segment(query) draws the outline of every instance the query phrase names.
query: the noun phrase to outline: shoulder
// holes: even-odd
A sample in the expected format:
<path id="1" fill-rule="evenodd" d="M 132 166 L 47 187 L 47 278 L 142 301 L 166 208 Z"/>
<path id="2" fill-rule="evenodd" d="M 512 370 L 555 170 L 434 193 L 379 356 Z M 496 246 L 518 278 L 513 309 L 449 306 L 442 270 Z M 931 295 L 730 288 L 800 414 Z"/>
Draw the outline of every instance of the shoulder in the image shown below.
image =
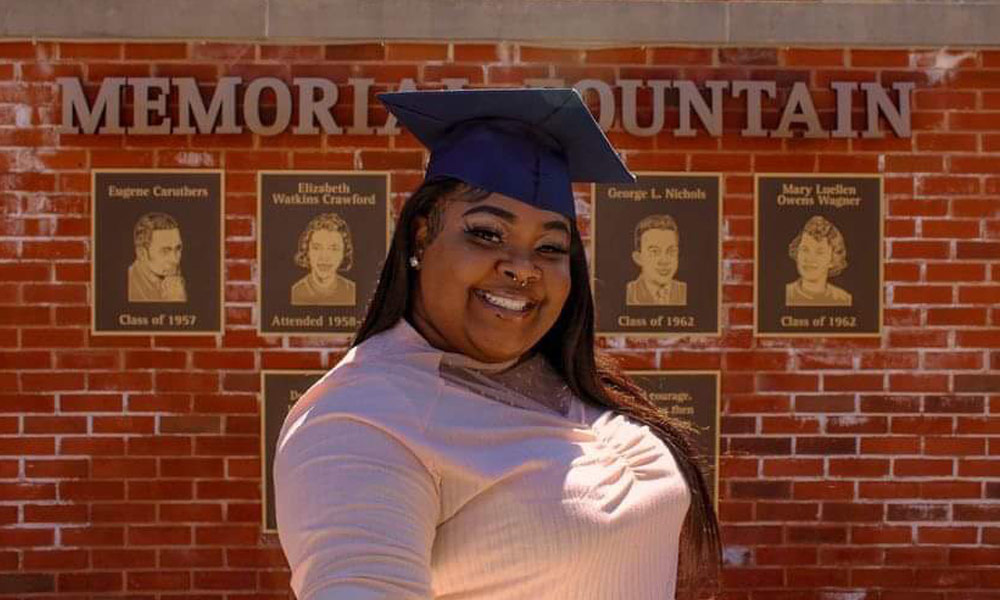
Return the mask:
<path id="1" fill-rule="evenodd" d="M 338 282 L 338 286 L 344 286 L 344 288 L 353 291 L 355 288 L 355 283 L 351 280 L 343 276 L 338 274 L 337 277 Z"/>
<path id="2" fill-rule="evenodd" d="M 626 283 L 626 292 L 627 298 L 630 303 L 636 302 L 636 299 L 639 293 L 639 280 L 635 279 Z"/>
<path id="3" fill-rule="evenodd" d="M 837 301 L 850 302 L 852 298 L 852 295 L 844 289 L 829 283 L 827 287 L 830 298 Z"/>

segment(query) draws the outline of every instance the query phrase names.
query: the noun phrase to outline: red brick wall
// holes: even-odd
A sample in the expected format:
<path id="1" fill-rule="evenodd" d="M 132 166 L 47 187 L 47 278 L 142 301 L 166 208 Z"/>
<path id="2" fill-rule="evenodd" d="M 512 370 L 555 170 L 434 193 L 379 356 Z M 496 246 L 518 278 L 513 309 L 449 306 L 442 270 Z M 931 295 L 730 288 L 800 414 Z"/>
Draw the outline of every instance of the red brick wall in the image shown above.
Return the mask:
<path id="1" fill-rule="evenodd" d="M 252 44 L 0 42 L 0 596 L 81 597 L 285 598 L 288 577 L 276 538 L 260 535 L 258 372 L 268 368 L 320 368 L 335 365 L 344 348 L 322 340 L 296 337 L 259 338 L 255 332 L 255 177 L 257 169 L 391 169 L 393 190 L 405 192 L 419 182 L 422 154 L 411 141 L 377 136 L 59 136 L 52 126 L 60 116 L 54 77 L 75 76 L 95 83 L 108 76 L 192 76 L 209 83 L 224 75 L 346 78 L 361 75 L 389 85 L 410 76 L 427 85 L 458 75 L 479 84 L 516 84 L 526 77 L 600 78 L 767 79 L 810 82 L 827 124 L 834 104 L 828 80 L 915 81 L 912 139 L 788 140 L 740 138 L 741 103 L 731 102 L 725 137 L 674 138 L 667 129 L 654 139 L 610 134 L 636 170 L 719 171 L 725 173 L 723 332 L 718 340 L 631 341 L 618 353 L 630 368 L 722 369 L 724 398 L 721 514 L 728 566 L 723 576 L 726 600 L 983 600 L 1000 595 L 1000 208 L 1000 51 L 771 48 L 631 48 L 554 50 L 505 44 L 430 44 L 258 46 Z M 90 337 L 89 169 L 102 167 L 218 167 L 226 170 L 225 335 L 183 337 Z M 886 190 L 886 306 L 882 339 L 755 339 L 752 333 L 753 173 L 796 172 L 881 172 Z M 348 122 L 350 89 L 342 89 L 339 122 Z"/>

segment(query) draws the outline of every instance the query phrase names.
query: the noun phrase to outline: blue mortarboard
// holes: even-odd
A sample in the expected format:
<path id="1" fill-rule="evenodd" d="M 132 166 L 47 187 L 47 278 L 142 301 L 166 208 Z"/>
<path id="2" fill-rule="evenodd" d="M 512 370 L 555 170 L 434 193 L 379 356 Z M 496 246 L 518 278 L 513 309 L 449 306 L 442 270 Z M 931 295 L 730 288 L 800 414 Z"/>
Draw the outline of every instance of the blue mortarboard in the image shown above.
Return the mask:
<path id="1" fill-rule="evenodd" d="M 432 152 L 425 177 L 429 180 L 446 177 L 456 178 L 470 185 L 518 199 L 533 206 L 576 218 L 571 182 L 632 183 L 635 179 L 622 162 L 575 89 L 489 89 L 384 93 L 377 96 L 393 115 Z"/>

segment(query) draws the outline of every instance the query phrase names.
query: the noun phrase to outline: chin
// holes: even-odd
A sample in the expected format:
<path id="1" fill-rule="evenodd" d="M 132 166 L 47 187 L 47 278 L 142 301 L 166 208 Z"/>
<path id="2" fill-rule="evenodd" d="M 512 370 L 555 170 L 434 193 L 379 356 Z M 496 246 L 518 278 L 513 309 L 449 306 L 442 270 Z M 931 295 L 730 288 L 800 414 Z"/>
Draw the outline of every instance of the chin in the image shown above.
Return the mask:
<path id="1" fill-rule="evenodd" d="M 486 362 L 499 362 L 508 361 L 520 357 L 535 345 L 538 341 L 519 335 L 513 335 L 508 327 L 506 331 L 483 332 L 478 335 L 469 335 L 475 348 Z"/>

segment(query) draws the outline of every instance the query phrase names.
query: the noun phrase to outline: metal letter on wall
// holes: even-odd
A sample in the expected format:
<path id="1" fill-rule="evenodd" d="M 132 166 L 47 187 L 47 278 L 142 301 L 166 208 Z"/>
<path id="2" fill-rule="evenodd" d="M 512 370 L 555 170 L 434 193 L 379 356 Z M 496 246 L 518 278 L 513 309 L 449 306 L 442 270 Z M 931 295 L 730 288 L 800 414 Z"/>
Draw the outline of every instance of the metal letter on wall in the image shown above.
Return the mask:
<path id="1" fill-rule="evenodd" d="M 720 447 L 720 375 L 718 371 L 633 371 L 627 373 L 638 385 L 646 391 L 653 402 L 672 417 L 691 423 L 697 430 L 695 442 L 702 459 L 703 470 L 714 504 L 718 505 L 718 482 Z"/>
<path id="2" fill-rule="evenodd" d="M 278 436 L 286 416 L 297 400 L 315 383 L 321 378 L 325 371 L 261 371 L 261 421 L 260 426 L 261 452 L 261 480 L 263 485 L 262 526 L 264 532 L 276 532 L 276 520 L 274 504 L 274 486 L 272 465 L 274 460 Z"/>
<path id="3" fill-rule="evenodd" d="M 591 225 L 592 252 L 591 256 L 598 334 L 653 336 L 680 335 L 719 335 L 721 237 L 721 179 L 720 175 L 647 173 L 639 175 L 636 184 L 596 184 L 593 188 L 593 207 Z"/>
<path id="4" fill-rule="evenodd" d="M 261 334 L 352 334 L 361 323 L 368 300 L 374 292 L 389 240 L 389 186 L 387 173 L 288 171 L 258 173 L 259 224 L 258 233 L 260 330 Z"/>
<path id="5" fill-rule="evenodd" d="M 882 245 L 882 178 L 876 175 L 757 175 L 756 180 L 755 332 L 762 336 L 877 336 L 881 334 L 883 274 Z"/>
<path id="6" fill-rule="evenodd" d="M 222 331 L 223 189 L 222 172 L 217 170 L 93 170 L 92 177 L 93 295 L 92 324 L 93 334 L 172 334 L 217 333 Z"/>

